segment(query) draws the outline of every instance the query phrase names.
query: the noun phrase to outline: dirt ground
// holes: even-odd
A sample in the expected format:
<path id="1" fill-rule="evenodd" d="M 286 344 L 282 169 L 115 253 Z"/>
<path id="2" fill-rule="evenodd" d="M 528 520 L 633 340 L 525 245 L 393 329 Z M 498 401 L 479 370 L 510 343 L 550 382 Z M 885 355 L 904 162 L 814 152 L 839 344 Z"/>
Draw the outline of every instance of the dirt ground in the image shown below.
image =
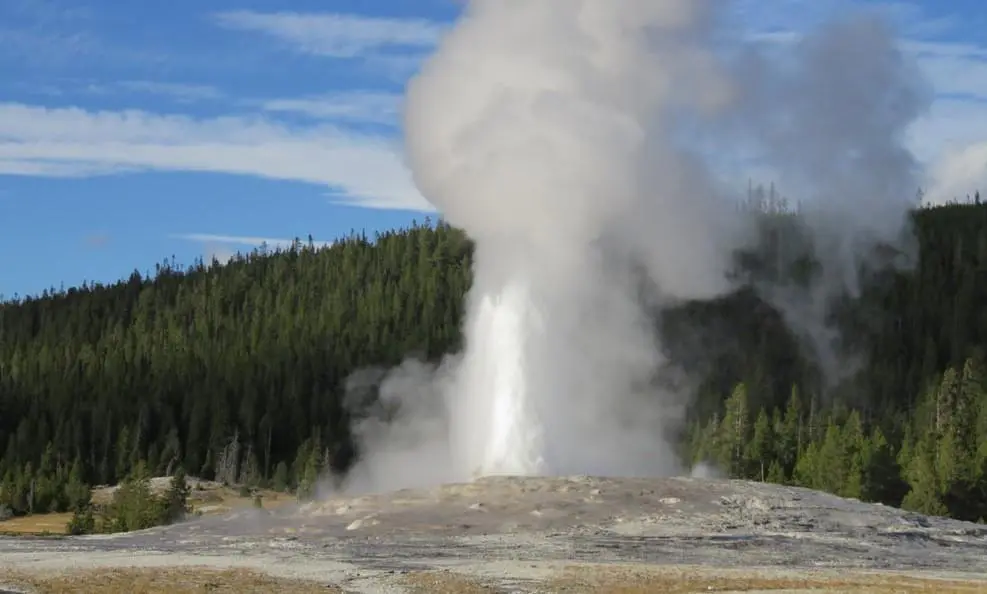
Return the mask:
<path id="1" fill-rule="evenodd" d="M 578 566 L 565 569 L 559 578 L 552 581 L 551 586 L 559 592 L 579 593 L 608 592 L 614 594 L 647 594 L 660 592 L 664 594 L 683 594 L 701 592 L 846 592 L 873 594 L 921 593 L 926 594 L 964 594 L 987 592 L 987 583 L 950 579 L 917 578 L 908 575 L 882 574 L 859 572 L 782 571 L 764 570 L 757 572 L 704 571 L 698 568 L 657 569 L 634 567 L 620 568 L 600 566 Z"/>
<path id="2" fill-rule="evenodd" d="M 340 588 L 312 581 L 277 579 L 255 571 L 237 570 L 215 570 L 188 568 L 169 569 L 122 569 L 91 571 L 78 571 L 31 575 L 15 572 L 0 572 L 0 588 L 12 588 L 34 594 L 199 594 L 206 592 L 213 594 L 265 594 L 275 592 L 287 594 L 331 594 L 344 592 Z"/>
<path id="3" fill-rule="evenodd" d="M 802 489 L 754 482 L 676 478 L 652 479 L 495 477 L 464 484 L 360 496 L 340 496 L 298 506 L 288 497 L 260 511 L 231 491 L 210 504 L 228 506 L 229 512 L 209 514 L 180 524 L 124 534 L 60 538 L 0 537 L 0 589 L 40 592 L 325 592 L 407 594 L 486 593 L 642 593 L 739 592 L 987 593 L 987 526 L 921 515 Z"/>

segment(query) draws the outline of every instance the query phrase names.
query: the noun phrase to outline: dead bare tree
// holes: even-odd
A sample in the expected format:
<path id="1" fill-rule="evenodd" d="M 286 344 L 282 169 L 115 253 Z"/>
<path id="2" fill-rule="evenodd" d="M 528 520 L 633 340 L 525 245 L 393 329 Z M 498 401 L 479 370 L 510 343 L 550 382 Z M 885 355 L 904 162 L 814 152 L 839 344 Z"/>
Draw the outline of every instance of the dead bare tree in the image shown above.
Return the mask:
<path id="1" fill-rule="evenodd" d="M 218 454 L 216 468 L 216 480 L 226 485 L 233 485 L 237 483 L 240 460 L 240 450 L 239 433 L 237 429 L 231 439 L 223 449 Z"/>

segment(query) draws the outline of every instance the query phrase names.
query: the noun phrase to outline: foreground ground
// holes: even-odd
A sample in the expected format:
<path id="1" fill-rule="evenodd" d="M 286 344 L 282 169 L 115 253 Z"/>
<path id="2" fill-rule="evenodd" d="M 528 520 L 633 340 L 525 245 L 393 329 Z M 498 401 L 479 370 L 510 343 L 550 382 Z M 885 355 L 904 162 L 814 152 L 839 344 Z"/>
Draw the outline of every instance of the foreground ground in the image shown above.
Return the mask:
<path id="1" fill-rule="evenodd" d="M 604 479 L 575 477 L 552 479 L 497 478 L 423 491 L 406 491 L 268 510 L 245 509 L 180 525 L 115 536 L 96 536 L 48 540 L 22 537 L 0 539 L 0 589 L 45 592 L 596 592 L 642 593 L 647 592 L 987 592 L 987 526 L 926 517 L 800 489 L 755 483 L 690 479 Z"/>

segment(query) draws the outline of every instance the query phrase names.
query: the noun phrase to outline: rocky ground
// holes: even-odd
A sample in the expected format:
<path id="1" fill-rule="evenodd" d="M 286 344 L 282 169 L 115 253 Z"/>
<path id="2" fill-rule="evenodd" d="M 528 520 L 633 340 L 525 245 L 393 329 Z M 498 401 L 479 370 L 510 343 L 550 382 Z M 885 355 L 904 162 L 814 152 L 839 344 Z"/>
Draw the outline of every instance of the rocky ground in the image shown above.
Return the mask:
<path id="1" fill-rule="evenodd" d="M 796 488 L 748 482 L 689 479 L 522 478 L 502 477 L 432 489 L 343 498 L 273 510 L 248 510 L 130 534 L 57 539 L 0 538 L 0 589 L 47 592 L 160 591 L 209 591 L 356 592 L 688 592 L 710 591 L 987 592 L 987 526 L 924 516 Z"/>

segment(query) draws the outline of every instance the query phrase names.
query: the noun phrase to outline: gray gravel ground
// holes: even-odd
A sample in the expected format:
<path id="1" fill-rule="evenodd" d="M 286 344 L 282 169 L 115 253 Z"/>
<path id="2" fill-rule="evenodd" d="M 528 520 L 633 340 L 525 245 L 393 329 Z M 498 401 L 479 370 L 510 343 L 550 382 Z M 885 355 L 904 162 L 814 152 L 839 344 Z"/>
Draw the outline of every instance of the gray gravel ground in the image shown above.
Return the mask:
<path id="1" fill-rule="evenodd" d="M 400 592 L 396 579 L 411 572 L 444 568 L 475 577 L 503 591 L 538 591 L 539 584 L 570 564 L 634 564 L 638 566 L 697 566 L 713 570 L 750 569 L 779 572 L 826 569 L 908 572 L 915 575 L 982 577 L 987 590 L 987 526 L 925 516 L 797 488 L 748 482 L 679 478 L 641 479 L 496 477 L 433 489 L 334 499 L 275 511 L 251 510 L 123 535 L 75 537 L 62 539 L 0 538 L 0 568 L 21 571 L 63 571 L 75 568 L 200 566 L 256 569 L 282 577 L 310 578 L 340 585 L 347 591 Z"/>

